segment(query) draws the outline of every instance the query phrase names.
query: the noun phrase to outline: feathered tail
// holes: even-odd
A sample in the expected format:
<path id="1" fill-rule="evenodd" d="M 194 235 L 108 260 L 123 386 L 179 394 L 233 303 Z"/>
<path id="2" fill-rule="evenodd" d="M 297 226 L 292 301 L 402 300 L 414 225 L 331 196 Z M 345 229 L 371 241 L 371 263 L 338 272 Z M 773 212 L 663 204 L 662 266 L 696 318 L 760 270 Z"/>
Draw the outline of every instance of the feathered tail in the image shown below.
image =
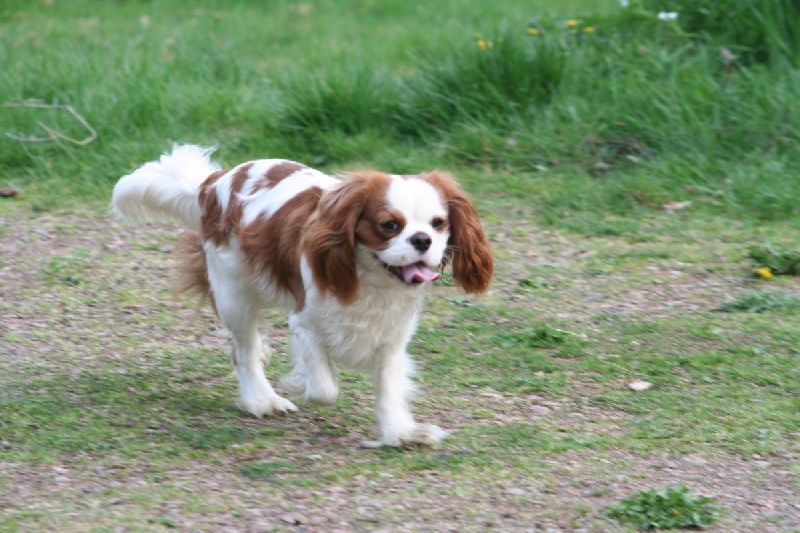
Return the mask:
<path id="1" fill-rule="evenodd" d="M 214 149 L 190 145 L 174 145 L 172 153 L 162 155 L 159 160 L 147 163 L 132 173 L 120 179 L 114 188 L 112 202 L 114 211 L 123 219 L 129 222 L 139 222 L 151 218 L 167 218 L 180 223 L 187 229 L 196 231 L 200 229 L 201 215 L 198 199 L 199 186 L 211 174 L 221 168 L 209 158 Z"/>

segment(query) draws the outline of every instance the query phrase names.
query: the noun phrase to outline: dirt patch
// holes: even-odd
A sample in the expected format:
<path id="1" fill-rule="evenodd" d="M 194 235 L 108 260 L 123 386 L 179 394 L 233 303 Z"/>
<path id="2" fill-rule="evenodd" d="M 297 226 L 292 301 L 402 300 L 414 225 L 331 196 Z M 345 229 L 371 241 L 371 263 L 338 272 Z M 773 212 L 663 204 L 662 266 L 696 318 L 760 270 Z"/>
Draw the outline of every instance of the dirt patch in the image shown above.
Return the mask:
<path id="1" fill-rule="evenodd" d="M 306 531 L 618 531 L 620 527 L 603 518 L 602 508 L 638 490 L 685 482 L 693 492 L 717 498 L 723 510 L 723 523 L 709 531 L 790 531 L 800 526 L 796 449 L 777 456 L 741 458 L 720 453 L 638 453 L 630 451 L 589 450 L 535 453 L 509 444 L 499 447 L 491 443 L 493 427 L 585 432 L 586 437 L 623 437 L 630 414 L 585 401 L 597 384 L 576 379 L 563 398 L 534 394 L 515 395 L 484 389 L 455 391 L 453 397 L 437 396 L 436 383 L 423 383 L 420 415 L 471 435 L 435 450 L 410 451 L 388 456 L 359 449 L 359 442 L 369 430 L 371 399 L 363 387 L 346 392 L 348 405 L 336 413 L 307 407 L 290 417 L 265 422 L 239 415 L 231 423 L 253 432 L 270 425 L 283 431 L 272 448 L 253 450 L 238 442 L 196 458 L 190 453 L 150 463 L 146 453 L 130 456 L 99 452 L 54 452 L 46 457 L 15 459 L 13 443 L 0 442 L 0 505 L 16 523 L 37 529 L 145 531 L 162 530 L 246 532 L 267 530 Z M 228 336 L 209 311 L 173 296 L 172 252 L 174 227 L 125 228 L 105 215 L 90 213 L 1 218 L 0 265 L 0 386 L 9 399 L 31 394 L 26 384 L 44 373 L 66 381 L 92 370 L 98 376 L 158 367 L 166 380 L 179 379 L 185 370 L 163 369 L 164 352 L 179 348 L 222 359 Z M 700 242 L 684 254 L 714 253 L 722 265 L 714 271 L 673 256 L 623 260 L 611 259 L 605 249 L 622 255 L 636 247 L 609 239 L 588 242 L 521 223 L 514 228 L 489 228 L 498 252 L 498 276 L 489 298 L 501 305 L 526 307 L 549 317 L 555 304 L 562 319 L 598 314 L 678 315 L 716 305 L 747 289 L 741 282 L 742 266 L 725 244 L 704 253 Z M 267 315 L 271 346 L 278 365 L 285 364 L 285 316 Z M 277 472 L 262 480 L 243 476 L 242 466 L 254 462 L 276 463 Z M 219 376 L 207 382 L 235 393 L 231 376 Z M 162 401 L 177 405 L 183 398 Z M 453 443 L 474 442 L 473 448 Z"/>

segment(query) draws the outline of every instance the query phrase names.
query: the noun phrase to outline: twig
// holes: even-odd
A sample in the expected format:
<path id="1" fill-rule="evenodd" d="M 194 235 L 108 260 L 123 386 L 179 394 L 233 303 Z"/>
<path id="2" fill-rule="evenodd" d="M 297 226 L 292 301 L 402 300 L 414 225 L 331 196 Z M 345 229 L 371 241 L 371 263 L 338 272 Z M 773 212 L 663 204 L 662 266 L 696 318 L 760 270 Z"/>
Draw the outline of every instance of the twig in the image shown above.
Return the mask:
<path id="1" fill-rule="evenodd" d="M 50 135 L 48 137 L 22 136 L 9 132 L 5 132 L 6 136 L 12 139 L 21 142 L 34 143 L 55 142 L 60 145 L 60 139 L 78 145 L 83 146 L 87 145 L 96 139 L 98 135 L 96 131 L 88 122 L 85 118 L 75 111 L 73 107 L 69 105 L 48 104 L 38 101 L 28 101 L 21 103 L 8 103 L 0 104 L 0 107 L 7 108 L 61 109 L 65 110 L 70 114 L 84 127 L 89 131 L 89 135 L 85 138 L 80 140 L 70 137 L 48 126 L 40 121 L 36 121 L 38 125 Z"/>

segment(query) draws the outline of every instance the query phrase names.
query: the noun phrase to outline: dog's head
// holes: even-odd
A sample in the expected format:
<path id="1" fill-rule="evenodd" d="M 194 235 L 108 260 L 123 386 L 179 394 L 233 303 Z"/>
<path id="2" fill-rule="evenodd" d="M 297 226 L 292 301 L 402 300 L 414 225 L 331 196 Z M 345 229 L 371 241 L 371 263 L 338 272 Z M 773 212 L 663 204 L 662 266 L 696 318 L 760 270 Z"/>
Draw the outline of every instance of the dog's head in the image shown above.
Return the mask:
<path id="1" fill-rule="evenodd" d="M 396 283 L 412 287 L 437 280 L 442 267 L 451 262 L 455 283 L 469 293 L 483 293 L 488 288 L 493 272 L 492 255 L 476 212 L 462 190 L 450 175 L 440 172 L 408 176 L 389 175 L 374 171 L 352 173 L 341 185 L 323 195 L 316 214 L 307 227 L 304 246 L 316 285 L 323 291 L 330 291 L 343 303 L 351 303 L 357 291 L 359 282 L 359 268 L 370 271 L 382 270 L 387 283 Z"/>

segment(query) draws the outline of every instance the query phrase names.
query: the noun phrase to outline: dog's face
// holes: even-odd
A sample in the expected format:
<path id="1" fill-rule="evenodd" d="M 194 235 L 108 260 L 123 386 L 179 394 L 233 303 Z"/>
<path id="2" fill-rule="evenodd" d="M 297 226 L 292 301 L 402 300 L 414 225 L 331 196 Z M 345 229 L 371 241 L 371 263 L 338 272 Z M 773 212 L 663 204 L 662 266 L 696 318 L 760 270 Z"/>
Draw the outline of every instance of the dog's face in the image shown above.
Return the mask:
<path id="1" fill-rule="evenodd" d="M 435 188 L 430 184 L 414 176 L 378 176 L 370 178 L 386 185 L 374 188 L 372 196 L 366 199 L 364 208 L 355 228 L 355 238 L 358 247 L 371 253 L 361 254 L 367 264 L 377 262 L 391 277 L 406 285 L 414 285 L 439 279 L 440 275 L 438 271 L 442 265 L 450 233 L 447 209 Z"/>
<path id="2" fill-rule="evenodd" d="M 412 176 L 396 176 L 369 171 L 352 174 L 346 182 L 323 196 L 316 216 L 307 229 L 305 247 L 316 284 L 323 290 L 329 290 L 344 303 L 351 301 L 358 288 L 358 270 L 382 270 L 389 283 L 398 283 L 412 287 L 438 279 L 440 268 L 452 260 L 455 282 L 468 292 L 485 292 L 492 275 L 492 257 L 476 213 L 457 184 L 448 174 L 435 173 Z"/>

